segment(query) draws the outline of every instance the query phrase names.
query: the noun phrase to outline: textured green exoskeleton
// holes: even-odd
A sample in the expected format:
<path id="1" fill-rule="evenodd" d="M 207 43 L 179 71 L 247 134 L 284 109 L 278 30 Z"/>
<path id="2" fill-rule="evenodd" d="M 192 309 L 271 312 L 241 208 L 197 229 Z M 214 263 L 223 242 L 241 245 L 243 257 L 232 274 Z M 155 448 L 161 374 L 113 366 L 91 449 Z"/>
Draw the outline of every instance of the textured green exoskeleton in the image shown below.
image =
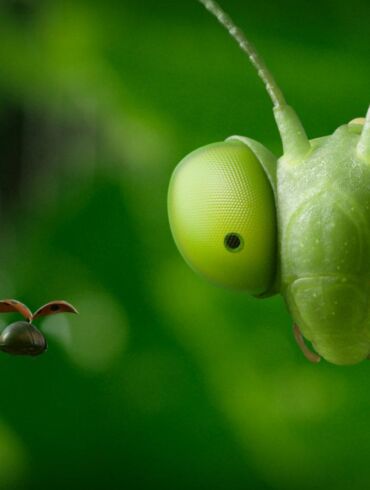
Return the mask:
<path id="1" fill-rule="evenodd" d="M 259 143 L 248 138 L 238 136 L 200 148 L 189 155 L 177 166 L 171 179 L 168 202 L 170 225 L 176 244 L 187 262 L 197 271 L 217 284 L 244 290 L 257 297 L 264 297 L 281 292 L 293 318 L 295 338 L 308 359 L 316 363 L 322 357 L 335 364 L 354 364 L 370 357 L 370 108 L 365 119 L 359 118 L 338 128 L 332 135 L 309 141 L 294 109 L 288 105 L 270 73 L 255 50 L 243 34 L 213 0 L 200 0 L 238 42 L 256 68 L 274 104 L 274 114 L 283 144 L 283 155 L 278 159 Z M 305 345 L 303 337 L 309 340 L 318 354 L 311 352 Z"/>

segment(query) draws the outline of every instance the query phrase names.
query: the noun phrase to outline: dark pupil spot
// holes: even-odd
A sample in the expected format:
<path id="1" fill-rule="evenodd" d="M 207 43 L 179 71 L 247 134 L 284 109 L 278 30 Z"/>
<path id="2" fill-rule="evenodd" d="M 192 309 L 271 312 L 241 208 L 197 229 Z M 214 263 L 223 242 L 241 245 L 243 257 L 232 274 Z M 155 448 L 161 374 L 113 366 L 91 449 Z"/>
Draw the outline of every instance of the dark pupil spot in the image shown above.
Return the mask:
<path id="1" fill-rule="evenodd" d="M 230 234 L 226 235 L 224 242 L 227 249 L 235 251 L 236 250 L 240 247 L 241 243 L 241 239 L 240 238 L 237 234 L 233 233 L 228 233 Z"/>
<path id="2" fill-rule="evenodd" d="M 52 311 L 58 311 L 60 307 L 58 306 L 60 305 L 55 304 L 53 306 L 52 304 L 50 308 L 51 310 Z"/>

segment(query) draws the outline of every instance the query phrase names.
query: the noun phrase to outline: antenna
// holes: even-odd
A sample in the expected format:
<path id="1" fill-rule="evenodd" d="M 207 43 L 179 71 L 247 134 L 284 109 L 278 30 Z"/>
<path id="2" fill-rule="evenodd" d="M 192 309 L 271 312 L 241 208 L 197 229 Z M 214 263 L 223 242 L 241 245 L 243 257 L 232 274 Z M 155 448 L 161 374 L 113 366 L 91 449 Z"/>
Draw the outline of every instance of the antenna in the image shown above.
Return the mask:
<path id="1" fill-rule="evenodd" d="M 357 152 L 360 157 L 361 158 L 365 161 L 370 163 L 370 105 L 369 107 L 364 124 L 360 138 L 360 139 L 357 146 Z"/>
<path id="2" fill-rule="evenodd" d="M 262 80 L 269 95 L 273 103 L 275 119 L 282 139 L 284 150 L 284 156 L 291 160 L 298 160 L 310 150 L 310 144 L 303 127 L 298 117 L 293 109 L 287 105 L 282 92 L 262 59 L 252 44 L 246 37 L 242 30 L 236 26 L 236 25 L 226 12 L 213 0 L 198 0 L 219 22 L 230 34 L 246 54 Z"/>
<path id="3" fill-rule="evenodd" d="M 206 9 L 215 16 L 221 25 L 226 28 L 229 33 L 239 45 L 242 50 L 246 53 L 250 61 L 255 68 L 259 76 L 262 80 L 269 95 L 272 100 L 274 107 L 277 107 L 286 105 L 285 99 L 281 91 L 269 70 L 255 48 L 249 40 L 248 40 L 243 32 L 221 8 L 214 0 L 199 0 L 200 3 L 203 4 Z"/>

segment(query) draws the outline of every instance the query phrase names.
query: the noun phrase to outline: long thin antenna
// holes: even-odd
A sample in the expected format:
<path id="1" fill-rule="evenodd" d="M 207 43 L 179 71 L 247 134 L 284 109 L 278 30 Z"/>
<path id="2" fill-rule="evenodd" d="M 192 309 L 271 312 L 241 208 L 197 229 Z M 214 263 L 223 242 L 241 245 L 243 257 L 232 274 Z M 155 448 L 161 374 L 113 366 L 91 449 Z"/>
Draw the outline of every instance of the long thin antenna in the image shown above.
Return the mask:
<path id="1" fill-rule="evenodd" d="M 198 0 L 209 12 L 215 16 L 220 23 L 236 41 L 240 47 L 246 54 L 262 80 L 268 93 L 272 100 L 274 108 L 274 115 L 282 140 L 284 152 L 284 158 L 291 161 L 297 161 L 302 159 L 310 150 L 311 146 L 304 129 L 296 113 L 291 107 L 287 105 L 283 95 L 272 75 L 254 47 L 248 40 L 243 32 L 222 9 L 215 0 Z"/>
<path id="2" fill-rule="evenodd" d="M 359 156 L 365 161 L 369 163 L 370 163 L 370 105 L 369 107 L 364 124 L 360 138 L 360 139 L 357 146 L 357 151 Z"/>
<path id="3" fill-rule="evenodd" d="M 243 32 L 222 9 L 214 0 L 199 0 L 200 3 L 203 4 L 206 9 L 215 16 L 222 26 L 226 28 L 231 36 L 236 40 L 240 47 L 247 55 L 252 64 L 255 68 L 259 76 L 262 80 L 268 93 L 272 100 L 274 107 L 277 107 L 286 105 L 285 99 L 281 91 L 269 70 L 255 48 L 246 37 Z"/>

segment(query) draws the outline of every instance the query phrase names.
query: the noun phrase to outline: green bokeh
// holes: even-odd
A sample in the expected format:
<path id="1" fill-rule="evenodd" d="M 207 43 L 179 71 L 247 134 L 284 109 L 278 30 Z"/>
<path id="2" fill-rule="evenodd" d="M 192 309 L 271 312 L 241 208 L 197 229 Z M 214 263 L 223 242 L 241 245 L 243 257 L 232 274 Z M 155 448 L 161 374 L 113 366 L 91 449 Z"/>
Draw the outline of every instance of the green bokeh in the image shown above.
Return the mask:
<path id="1" fill-rule="evenodd" d="M 80 317 L 54 316 L 42 323 L 49 342 L 49 353 L 37 359 L 19 359 L 1 355 L 2 390 L 0 409 L 0 489 L 34 490 L 76 488 L 247 489 L 366 489 L 370 478 L 368 462 L 370 413 L 369 368 L 367 363 L 342 369 L 328 364 L 309 365 L 294 343 L 289 317 L 281 299 L 257 300 L 207 284 L 183 263 L 170 236 L 166 211 L 166 194 L 171 171 L 185 154 L 202 145 L 222 140 L 233 134 L 242 134 L 262 142 L 278 155 L 281 148 L 268 97 L 250 65 L 225 32 L 195 0 L 181 2 L 120 0 L 3 1 L 0 6 L 0 144 L 2 149 L 0 195 L 1 211 L 1 297 L 17 297 L 33 309 L 52 299 L 65 298 L 80 308 Z M 365 0 L 354 3 L 326 1 L 236 2 L 222 2 L 258 47 L 289 100 L 301 117 L 310 137 L 324 136 L 355 117 L 364 115 L 369 103 L 369 4 Z M 3 315 L 4 326 L 14 318 Z"/>

